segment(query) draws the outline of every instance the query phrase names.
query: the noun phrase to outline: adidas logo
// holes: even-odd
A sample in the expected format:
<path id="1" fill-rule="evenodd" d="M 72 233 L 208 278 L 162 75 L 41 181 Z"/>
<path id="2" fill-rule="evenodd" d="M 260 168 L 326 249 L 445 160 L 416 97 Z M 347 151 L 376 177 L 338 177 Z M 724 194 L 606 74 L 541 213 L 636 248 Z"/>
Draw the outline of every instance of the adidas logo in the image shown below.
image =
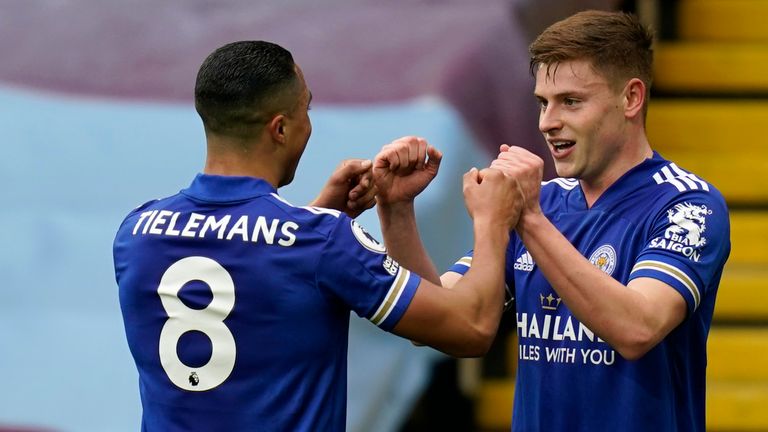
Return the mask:
<path id="1" fill-rule="evenodd" d="M 516 259 L 516 261 L 514 265 L 514 269 L 523 271 L 528 272 L 532 271 L 535 264 L 532 257 L 529 252 L 526 252 Z"/>

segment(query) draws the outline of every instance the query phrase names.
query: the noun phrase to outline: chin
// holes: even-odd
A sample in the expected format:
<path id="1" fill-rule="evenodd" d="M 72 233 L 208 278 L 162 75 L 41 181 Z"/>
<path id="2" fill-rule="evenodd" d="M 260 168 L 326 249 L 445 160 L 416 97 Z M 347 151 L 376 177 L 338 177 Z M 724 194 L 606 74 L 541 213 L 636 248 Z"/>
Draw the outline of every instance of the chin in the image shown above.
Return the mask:
<path id="1" fill-rule="evenodd" d="M 566 178 L 570 178 L 570 172 L 567 168 L 556 163 L 555 165 L 555 169 L 557 176 L 557 177 Z"/>
<path id="2" fill-rule="evenodd" d="M 579 178 L 580 173 L 579 168 L 571 162 L 560 161 L 560 163 L 556 159 L 554 165 L 557 176 L 563 178 Z"/>

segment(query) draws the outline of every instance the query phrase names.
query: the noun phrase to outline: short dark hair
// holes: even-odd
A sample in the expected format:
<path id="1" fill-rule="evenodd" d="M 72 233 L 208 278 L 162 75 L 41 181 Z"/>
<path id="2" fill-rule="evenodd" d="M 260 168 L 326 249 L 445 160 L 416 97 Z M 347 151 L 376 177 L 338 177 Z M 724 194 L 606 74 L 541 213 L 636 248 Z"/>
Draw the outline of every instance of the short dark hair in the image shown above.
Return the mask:
<path id="1" fill-rule="evenodd" d="M 639 78 L 646 84 L 646 102 L 652 82 L 653 44 L 653 33 L 641 23 L 635 15 L 623 12 L 615 12 L 591 10 L 577 13 L 552 25 L 543 31 L 529 47 L 531 72 L 535 76 L 537 68 L 542 65 L 556 69 L 559 63 L 572 60 L 588 60 L 597 72 L 606 77 L 612 85 L 624 84 L 630 78 Z"/>
<path id="2" fill-rule="evenodd" d="M 250 136 L 255 128 L 269 120 L 271 116 L 281 111 L 290 112 L 298 101 L 299 83 L 294 61 L 290 52 L 276 44 L 264 41 L 240 41 L 227 44 L 217 49 L 206 58 L 199 69 L 195 87 L 195 106 L 207 131 L 222 135 L 243 136 Z"/>

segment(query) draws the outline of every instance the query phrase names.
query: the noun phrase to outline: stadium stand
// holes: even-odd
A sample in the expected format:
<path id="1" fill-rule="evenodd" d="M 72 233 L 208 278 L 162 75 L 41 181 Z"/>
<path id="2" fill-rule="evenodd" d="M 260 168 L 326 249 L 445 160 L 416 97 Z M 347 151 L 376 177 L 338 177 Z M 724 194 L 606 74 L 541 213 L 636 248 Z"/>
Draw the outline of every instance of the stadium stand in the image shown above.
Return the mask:
<path id="1" fill-rule="evenodd" d="M 672 40 L 662 40 L 658 43 L 654 86 L 659 95 L 651 106 L 648 124 L 649 137 L 659 151 L 706 178 L 722 191 L 731 209 L 732 251 L 720 286 L 708 348 L 707 430 L 712 431 L 768 431 L 768 415 L 764 408 L 768 402 L 768 297 L 764 292 L 768 282 L 768 233 L 768 192 L 758 179 L 768 168 L 765 159 L 758 155 L 758 129 L 768 117 L 768 80 L 764 71 L 768 63 L 768 29 L 763 22 L 768 13 L 768 2 L 759 0 L 680 0 L 673 11 L 676 25 Z"/>

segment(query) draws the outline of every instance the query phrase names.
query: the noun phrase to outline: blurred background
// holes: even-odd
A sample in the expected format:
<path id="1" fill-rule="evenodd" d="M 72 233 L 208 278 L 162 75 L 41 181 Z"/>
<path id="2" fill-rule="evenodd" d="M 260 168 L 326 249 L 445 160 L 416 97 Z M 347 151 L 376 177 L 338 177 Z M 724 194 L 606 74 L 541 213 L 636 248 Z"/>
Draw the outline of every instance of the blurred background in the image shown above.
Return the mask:
<path id="1" fill-rule="evenodd" d="M 381 146 L 402 135 L 421 134 L 446 154 L 439 176 L 416 203 L 424 241 L 439 268 L 444 269 L 471 247 L 471 228 L 461 198 L 461 175 L 472 166 L 487 166 L 501 143 L 524 146 L 550 160 L 537 126 L 537 111 L 526 45 L 546 26 L 581 9 L 622 9 L 635 12 L 657 30 L 655 82 L 648 122 L 650 142 L 661 154 L 713 183 L 724 193 L 731 209 L 733 250 L 721 284 L 709 344 L 708 431 L 768 431 L 768 267 L 768 193 L 759 176 L 768 171 L 768 160 L 756 156 L 763 127 L 768 121 L 768 0 L 578 0 L 390 0 L 263 1 L 231 0 L 124 0 L 116 3 L 93 0 L 0 0 L 0 130 L 4 157 L 0 158 L 0 271 L 0 431 L 137 431 L 141 425 L 137 374 L 125 342 L 112 267 L 111 243 L 123 215 L 146 200 L 170 195 L 187 186 L 204 162 L 204 133 L 192 103 L 195 76 L 201 61 L 215 48 L 238 39 L 270 39 L 292 51 L 313 93 L 313 134 L 294 181 L 280 193 L 297 205 L 310 201 L 341 158 L 374 156 Z M 386 334 L 353 315 L 350 329 L 348 430 L 353 432 L 446 430 L 475 431 L 509 430 L 517 352 L 513 316 L 505 317 L 493 349 L 484 359 L 457 361 Z M 380 234 L 374 211 L 358 218 L 370 232 Z"/>

